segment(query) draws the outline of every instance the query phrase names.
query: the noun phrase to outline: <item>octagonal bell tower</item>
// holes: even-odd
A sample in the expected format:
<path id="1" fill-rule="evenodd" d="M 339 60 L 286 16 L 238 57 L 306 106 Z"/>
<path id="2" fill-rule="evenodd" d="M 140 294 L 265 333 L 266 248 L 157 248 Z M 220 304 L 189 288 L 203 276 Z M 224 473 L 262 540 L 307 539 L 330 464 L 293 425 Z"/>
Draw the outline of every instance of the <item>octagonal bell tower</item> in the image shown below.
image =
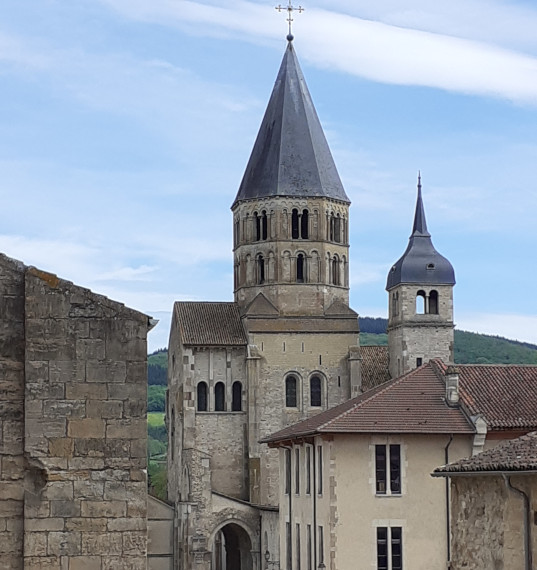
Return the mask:
<path id="1" fill-rule="evenodd" d="M 435 250 L 427 227 L 422 197 L 421 176 L 418 176 L 418 192 L 413 227 L 408 246 L 404 254 L 392 267 L 388 275 L 386 288 L 389 296 L 388 338 L 389 350 L 389 365 L 392 378 L 399 376 L 434 358 L 440 358 L 445 362 L 453 362 L 454 323 L 453 318 L 453 288 L 455 284 L 454 269 L 450 262 Z"/>
<path id="2" fill-rule="evenodd" d="M 232 207 L 234 223 L 234 288 L 235 300 L 243 310 L 261 294 L 282 315 L 322 315 L 337 301 L 349 306 L 348 225 L 349 201 L 341 182 L 291 42 L 289 41 L 260 129 L 239 190 Z"/>

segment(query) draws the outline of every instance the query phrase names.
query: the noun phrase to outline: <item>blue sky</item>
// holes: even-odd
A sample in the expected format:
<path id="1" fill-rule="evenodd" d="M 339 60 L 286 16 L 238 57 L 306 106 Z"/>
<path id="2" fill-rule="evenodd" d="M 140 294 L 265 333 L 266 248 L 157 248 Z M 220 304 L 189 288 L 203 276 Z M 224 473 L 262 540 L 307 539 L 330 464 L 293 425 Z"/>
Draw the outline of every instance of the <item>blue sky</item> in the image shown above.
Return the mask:
<path id="1" fill-rule="evenodd" d="M 106 295 L 162 320 L 150 336 L 150 349 L 166 346 L 173 300 L 232 300 L 231 205 L 240 182 L 286 46 L 287 23 L 271 2 L 250 1 L 112 0 L 29 0 L 3 5 L 0 33 L 0 175 L 3 200 L 0 251 Z M 536 247 L 537 169 L 537 6 L 528 1 L 458 0 L 440 5 L 422 0 L 329 0 L 311 0 L 294 20 L 295 47 L 345 187 L 351 201 L 351 305 L 363 316 L 385 316 L 387 299 L 384 289 L 387 271 L 405 249 L 412 224 L 417 172 L 421 168 L 427 220 L 436 248 L 452 262 L 456 270 L 455 319 L 458 327 L 537 343 Z"/>

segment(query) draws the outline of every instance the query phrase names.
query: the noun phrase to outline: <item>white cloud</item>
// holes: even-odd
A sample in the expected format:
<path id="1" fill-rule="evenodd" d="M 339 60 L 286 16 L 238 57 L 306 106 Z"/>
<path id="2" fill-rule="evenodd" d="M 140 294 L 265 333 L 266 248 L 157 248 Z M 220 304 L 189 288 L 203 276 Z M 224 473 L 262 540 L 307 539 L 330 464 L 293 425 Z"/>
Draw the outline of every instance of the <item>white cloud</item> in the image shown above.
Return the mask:
<path id="1" fill-rule="evenodd" d="M 463 38 L 364 19 L 332 11 L 310 8 L 307 16 L 301 20 L 300 50 L 314 64 L 383 82 L 405 85 L 419 85 L 459 92 L 506 98 L 513 101 L 537 104 L 537 59 L 533 57 L 478 40 Z M 212 5 L 189 1 L 173 3 L 168 0 L 137 0 L 133 2 L 125 0 L 101 0 L 106 4 L 127 17 L 167 25 L 184 27 L 188 23 L 199 24 L 196 32 L 214 36 L 215 26 L 219 33 L 225 31 L 244 34 L 245 39 L 256 43 L 277 37 L 281 32 L 277 24 L 270 28 L 266 24 L 267 8 L 252 2 L 239 2 L 230 7 L 226 4 Z M 522 18 L 517 18 L 511 25 L 515 26 Z M 480 14 L 486 9 L 482 5 Z"/>
<path id="2" fill-rule="evenodd" d="M 537 314 L 533 315 L 528 315 L 501 313 L 494 314 L 480 313 L 473 314 L 471 313 L 457 313 L 456 317 L 457 327 L 459 329 L 485 334 L 502 336 L 510 339 L 537 344 Z"/>

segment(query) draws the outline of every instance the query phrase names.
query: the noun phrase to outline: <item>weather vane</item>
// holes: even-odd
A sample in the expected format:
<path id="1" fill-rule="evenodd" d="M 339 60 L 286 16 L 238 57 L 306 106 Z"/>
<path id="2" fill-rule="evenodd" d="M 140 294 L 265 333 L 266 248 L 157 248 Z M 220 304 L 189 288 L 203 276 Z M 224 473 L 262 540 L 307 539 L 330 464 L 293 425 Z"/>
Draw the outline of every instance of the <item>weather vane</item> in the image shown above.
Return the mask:
<path id="1" fill-rule="evenodd" d="M 288 41 L 293 41 L 294 37 L 292 33 L 292 21 L 293 23 L 292 13 L 297 10 L 299 14 L 305 10 L 300 4 L 296 9 L 292 4 L 293 1 L 289 0 L 288 6 L 283 6 L 280 4 L 274 8 L 279 11 L 277 12 L 282 12 L 282 10 L 286 10 L 288 13 L 288 17 L 287 19 L 289 27 L 289 32 L 287 38 Z"/>

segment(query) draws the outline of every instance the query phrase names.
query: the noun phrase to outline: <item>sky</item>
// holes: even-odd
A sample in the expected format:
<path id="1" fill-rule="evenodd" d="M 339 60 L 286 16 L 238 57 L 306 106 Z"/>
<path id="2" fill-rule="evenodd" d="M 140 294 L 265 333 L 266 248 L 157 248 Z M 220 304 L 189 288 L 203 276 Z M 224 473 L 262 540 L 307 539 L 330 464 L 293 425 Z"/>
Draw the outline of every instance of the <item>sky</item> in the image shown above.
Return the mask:
<path id="1" fill-rule="evenodd" d="M 4 3 L 0 25 L 0 191 L 2 195 L 1 252 L 136 308 L 161 321 L 149 336 L 149 350 L 167 346 L 172 305 L 175 300 L 232 300 L 232 204 L 249 157 L 286 45 L 287 11 L 277 12 L 274 2 L 204 0 L 29 0 Z M 421 0 L 306 0 L 303 13 L 293 12 L 294 46 L 350 201 L 350 252 L 351 305 L 361 316 L 387 316 L 386 275 L 408 244 L 415 204 L 417 173 L 421 170 L 427 221 L 436 249 L 451 261 L 456 271 L 455 321 L 458 328 L 537 343 L 537 228 L 537 4 L 528 0 L 454 0 L 444 3 Z"/>

